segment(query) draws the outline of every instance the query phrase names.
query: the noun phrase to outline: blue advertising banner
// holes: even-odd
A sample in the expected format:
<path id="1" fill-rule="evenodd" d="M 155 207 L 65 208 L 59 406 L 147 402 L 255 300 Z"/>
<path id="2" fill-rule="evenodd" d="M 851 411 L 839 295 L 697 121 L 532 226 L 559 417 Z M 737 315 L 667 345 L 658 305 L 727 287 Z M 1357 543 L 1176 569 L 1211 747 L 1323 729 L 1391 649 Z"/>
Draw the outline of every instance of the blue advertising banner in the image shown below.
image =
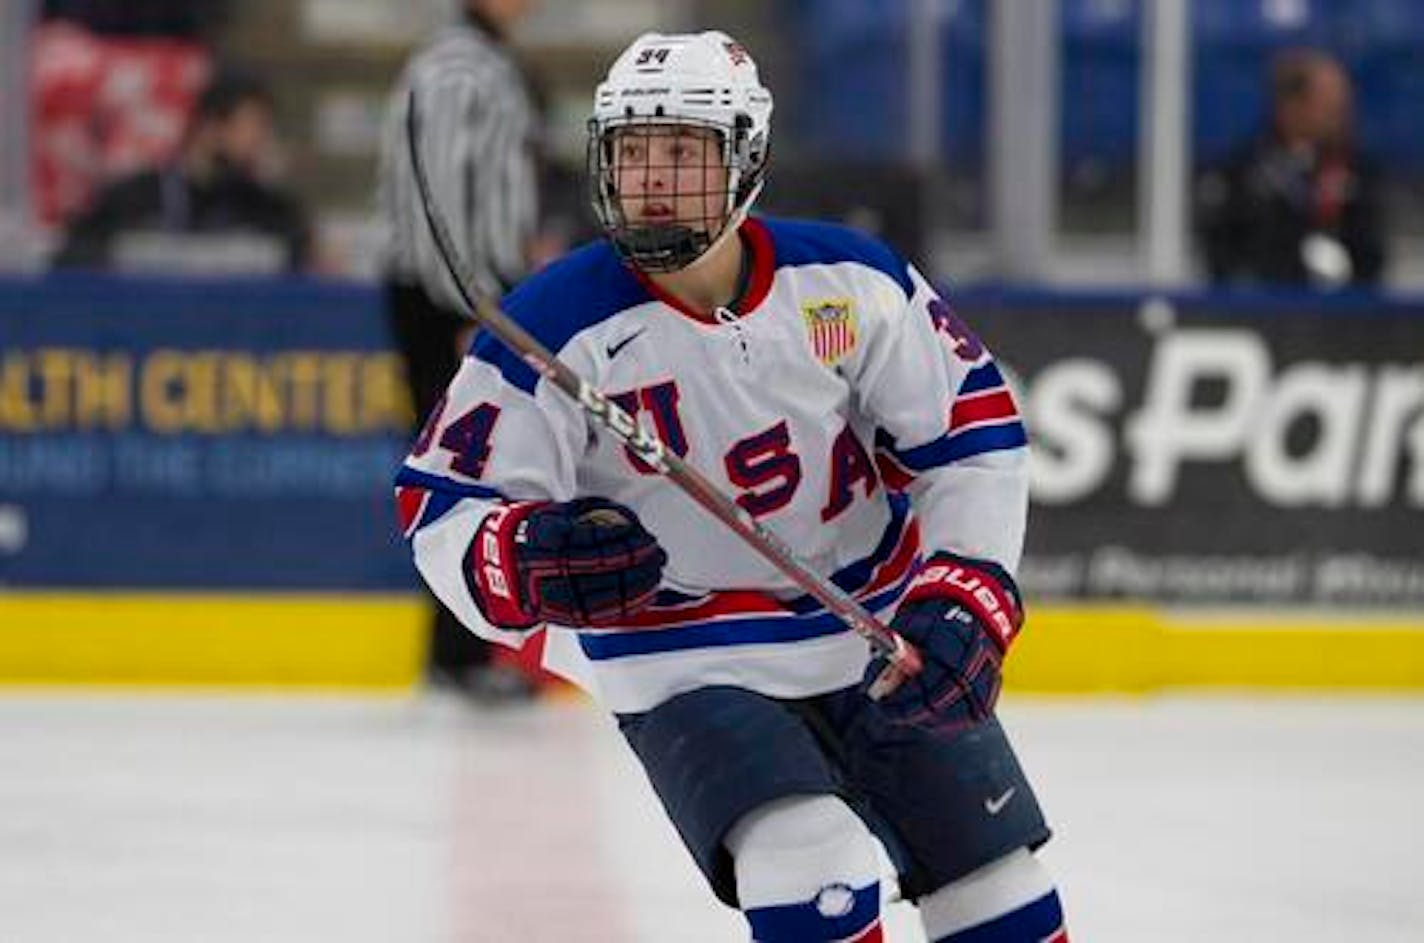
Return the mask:
<path id="1" fill-rule="evenodd" d="M 378 294 L 366 287 L 306 282 L 191 282 L 70 276 L 29 280 L 0 280 L 0 585 L 23 588 L 116 587 L 189 590 L 404 590 L 417 580 L 395 527 L 390 485 L 407 437 L 409 410 L 397 356 L 389 348 Z"/>
<path id="2" fill-rule="evenodd" d="M 379 295 L 372 287 L 304 282 L 204 282 L 76 277 L 0 281 L 0 681 L 408 687 L 420 677 L 428 641 L 428 614 L 396 526 L 391 484 L 411 423 L 398 357 L 389 349 Z M 1024 411 L 1033 445 L 1031 526 L 1019 581 L 1032 599 L 1032 625 L 1009 668 L 1011 686 L 1047 690 L 1152 689 L 1171 684 L 1421 688 L 1424 677 L 1424 346 L 1424 301 L 1365 296 L 1072 294 L 979 290 L 948 295 L 999 356 Z"/>
<path id="3" fill-rule="evenodd" d="M 1213 604 L 1250 602 L 1416 607 L 1424 598 L 1424 568 L 1418 536 L 1424 499 L 1424 304 L 1418 299 L 1266 293 L 1150 295 L 974 291 L 949 294 L 1012 373 L 1034 443 L 1033 517 L 1022 580 L 1035 598 L 1139 598 Z M 398 358 L 389 348 L 379 294 L 369 287 L 308 282 L 208 282 L 71 277 L 0 281 L 0 586 L 31 589 L 120 588 L 167 590 L 407 590 L 417 582 L 395 525 L 390 483 L 407 439 L 409 411 Z"/>

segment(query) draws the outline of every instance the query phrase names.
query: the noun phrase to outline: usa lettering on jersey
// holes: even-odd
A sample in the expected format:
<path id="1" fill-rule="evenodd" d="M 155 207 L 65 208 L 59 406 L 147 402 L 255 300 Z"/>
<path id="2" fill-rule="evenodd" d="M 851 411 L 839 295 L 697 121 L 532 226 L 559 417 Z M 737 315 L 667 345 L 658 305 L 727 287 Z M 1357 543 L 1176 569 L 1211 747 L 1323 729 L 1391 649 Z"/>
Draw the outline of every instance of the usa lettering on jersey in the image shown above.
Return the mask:
<path id="1" fill-rule="evenodd" d="M 595 427 L 525 363 L 488 338 L 478 341 L 398 476 L 399 502 L 420 571 L 444 602 L 477 633 L 519 644 L 483 619 L 467 592 L 460 565 L 481 521 L 504 502 L 600 495 L 631 507 L 669 554 L 663 587 L 652 605 L 620 630 L 549 632 L 545 655 L 552 668 L 575 677 L 615 711 L 640 711 L 714 676 L 778 697 L 809 696 L 857 682 L 868 658 L 865 643 L 659 476 L 665 448 L 685 459 L 808 563 L 872 611 L 886 616 L 904 595 L 923 557 L 940 549 L 1014 568 L 1020 552 L 1027 497 L 1026 434 L 1007 384 L 988 350 L 921 275 L 878 242 L 842 227 L 752 218 L 741 229 L 752 256 L 750 290 L 736 317 L 719 321 L 690 313 L 624 266 L 607 244 L 592 244 L 545 268 L 506 298 L 506 310 L 587 381 L 586 403 L 625 418 L 613 435 Z"/>

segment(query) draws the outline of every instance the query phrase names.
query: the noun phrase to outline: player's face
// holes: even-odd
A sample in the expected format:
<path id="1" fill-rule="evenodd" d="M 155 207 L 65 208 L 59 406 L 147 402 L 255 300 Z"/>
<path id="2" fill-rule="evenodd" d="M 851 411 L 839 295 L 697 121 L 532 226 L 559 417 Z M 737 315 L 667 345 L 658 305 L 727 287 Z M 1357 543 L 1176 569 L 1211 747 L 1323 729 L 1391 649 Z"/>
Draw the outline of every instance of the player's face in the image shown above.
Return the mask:
<path id="1" fill-rule="evenodd" d="M 681 225 L 697 231 L 710 231 L 721 223 L 726 200 L 727 170 L 723 164 L 720 137 L 711 129 L 686 126 L 654 125 L 621 129 L 615 132 L 612 144 L 613 176 L 627 224 L 633 227 Z"/>

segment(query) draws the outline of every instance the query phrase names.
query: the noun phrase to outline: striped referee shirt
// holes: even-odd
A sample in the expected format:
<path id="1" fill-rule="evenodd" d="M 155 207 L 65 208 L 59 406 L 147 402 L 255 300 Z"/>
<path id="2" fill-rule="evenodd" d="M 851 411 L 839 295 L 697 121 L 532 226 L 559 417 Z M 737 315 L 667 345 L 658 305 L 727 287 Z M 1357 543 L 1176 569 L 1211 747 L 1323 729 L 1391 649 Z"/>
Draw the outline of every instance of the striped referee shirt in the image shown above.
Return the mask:
<path id="1" fill-rule="evenodd" d="M 382 140 L 379 185 L 380 210 L 386 230 L 386 271 L 393 280 L 421 285 L 429 295 L 454 311 L 463 311 L 449 274 L 441 262 L 422 211 L 408 152 L 405 120 L 412 87 L 419 97 L 422 121 L 420 147 L 432 191 L 461 255 L 474 273 L 477 291 L 496 299 L 526 272 L 526 250 L 537 223 L 535 135 L 539 124 L 528 87 L 516 61 L 494 35 L 473 19 L 444 28 L 410 59 L 393 92 Z"/>

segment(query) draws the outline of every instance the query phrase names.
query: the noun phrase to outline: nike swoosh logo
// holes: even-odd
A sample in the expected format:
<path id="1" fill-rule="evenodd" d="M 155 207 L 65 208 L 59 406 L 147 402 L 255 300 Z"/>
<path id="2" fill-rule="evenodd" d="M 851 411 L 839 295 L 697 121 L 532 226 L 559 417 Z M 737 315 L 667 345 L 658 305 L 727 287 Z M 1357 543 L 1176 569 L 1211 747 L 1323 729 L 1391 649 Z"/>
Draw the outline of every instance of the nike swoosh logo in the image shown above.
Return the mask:
<path id="1" fill-rule="evenodd" d="M 629 344 L 641 336 L 645 329 L 636 332 L 621 340 L 616 343 L 606 347 L 606 354 L 610 360 L 614 358 Z"/>
<path id="2" fill-rule="evenodd" d="M 996 816 L 1003 809 L 1016 793 L 1016 787 L 1011 787 L 1001 795 L 996 798 L 987 798 L 984 803 L 985 810 L 992 816 Z"/>

